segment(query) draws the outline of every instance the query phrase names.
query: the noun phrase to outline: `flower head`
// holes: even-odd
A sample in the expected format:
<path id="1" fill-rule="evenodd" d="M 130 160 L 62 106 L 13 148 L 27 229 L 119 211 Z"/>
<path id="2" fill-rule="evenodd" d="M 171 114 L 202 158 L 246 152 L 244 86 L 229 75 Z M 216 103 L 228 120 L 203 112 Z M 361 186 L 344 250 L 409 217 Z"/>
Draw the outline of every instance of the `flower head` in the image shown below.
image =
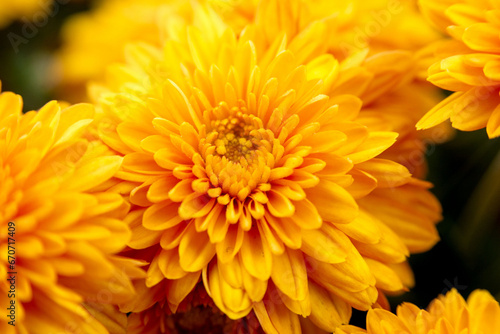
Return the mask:
<path id="1" fill-rule="evenodd" d="M 236 34 L 212 9 L 201 6 L 194 9 L 195 24 L 180 29 L 177 38 L 166 40 L 163 50 L 142 44 L 127 48 L 128 65 L 110 67 L 108 85 L 91 89 L 106 115 L 117 127 L 103 129 L 101 139 L 124 157 L 122 167 L 115 175 L 121 182 L 117 188 L 133 206 L 126 219 L 132 230 L 131 249 L 135 249 L 129 256 L 149 262 L 147 279 L 136 282 L 138 298 L 121 306 L 122 312 L 142 312 L 166 301 L 173 313 L 200 280 L 217 307 L 231 319 L 240 319 L 253 311 L 266 332 L 300 332 L 307 322 L 330 332 L 350 318 L 351 308 L 367 309 L 376 302 L 384 303 L 383 292 L 400 292 L 412 285 L 412 274 L 405 261 L 409 253 L 427 250 L 438 240 L 434 223 L 440 219 L 440 206 L 428 191 L 429 184 L 412 178 L 407 169 L 396 162 L 380 158 L 380 154 L 394 144 L 397 133 L 358 122 L 362 101 L 351 92 L 359 91 L 359 79 L 365 78 L 361 65 L 367 56 L 358 54 L 340 62 L 327 52 L 320 37 L 327 34 L 322 21 L 316 21 L 292 38 L 280 32 L 269 44 L 261 32 L 264 26 L 252 23 Z M 386 86 L 380 82 L 376 85 L 382 90 Z M 299 322 L 299 315 L 308 318 Z"/>
<path id="2" fill-rule="evenodd" d="M 485 128 L 490 138 L 500 135 L 500 113 L 499 102 L 500 82 L 498 73 L 498 60 L 500 53 L 500 40 L 498 36 L 500 29 L 498 25 L 498 6 L 491 1 L 470 1 L 466 0 L 456 1 L 432 1 L 422 0 L 421 4 L 424 12 L 435 24 L 447 32 L 451 39 L 443 40 L 436 48 L 437 61 L 430 67 L 428 80 L 439 87 L 456 92 L 431 109 L 417 124 L 418 128 L 428 128 L 436 125 L 447 119 L 451 120 L 453 127 L 465 131 L 470 131 Z"/>
<path id="3" fill-rule="evenodd" d="M 118 194 L 101 192 L 100 188 L 119 168 L 122 158 L 108 154 L 107 148 L 101 144 L 84 139 L 83 133 L 92 121 L 93 109 L 90 105 L 79 104 L 63 109 L 54 101 L 47 104 L 37 112 L 32 111 L 22 115 L 22 97 L 6 91 L 0 95 L 0 243 L 3 255 L 14 248 L 13 258 L 2 256 L 0 270 L 0 305 L 4 310 L 15 300 L 16 312 L 15 327 L 6 323 L 11 320 L 4 316 L 0 321 L 1 333 L 28 332 L 59 332 L 76 326 L 89 333 L 107 333 L 106 327 L 94 318 L 95 313 L 108 308 L 99 304 L 115 304 L 126 301 L 134 291 L 128 277 L 140 277 L 140 272 L 136 267 L 137 261 L 116 256 L 130 238 L 130 230 L 122 220 L 130 207 Z M 10 285 L 8 272 L 15 272 L 15 296 L 9 296 Z"/>
<path id="4" fill-rule="evenodd" d="M 395 314 L 383 309 L 370 309 L 367 316 L 367 330 L 351 326 L 343 326 L 335 331 L 335 334 L 385 334 L 399 333 L 404 334 L 432 334 L 467 333 L 475 334 L 486 333 L 496 333 L 500 331 L 500 308 L 498 303 L 486 290 L 474 290 L 466 300 L 454 289 L 445 295 L 441 295 L 430 304 L 427 310 L 422 310 L 410 302 L 399 305 Z"/>

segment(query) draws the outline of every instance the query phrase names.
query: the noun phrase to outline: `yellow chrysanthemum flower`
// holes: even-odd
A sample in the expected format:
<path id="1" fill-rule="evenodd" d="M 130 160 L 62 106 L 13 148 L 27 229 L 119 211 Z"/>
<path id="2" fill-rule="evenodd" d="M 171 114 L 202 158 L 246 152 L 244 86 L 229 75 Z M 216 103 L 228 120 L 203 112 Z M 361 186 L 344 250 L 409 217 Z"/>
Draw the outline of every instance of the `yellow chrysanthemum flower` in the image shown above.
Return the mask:
<path id="1" fill-rule="evenodd" d="M 262 25 L 250 24 L 237 35 L 209 8 L 195 7 L 194 24 L 177 30 L 176 38 L 167 40 L 163 50 L 146 45 L 129 46 L 126 56 L 128 65 L 110 67 L 107 85 L 91 89 L 108 119 L 100 137 L 112 148 L 124 155 L 122 167 L 115 177 L 122 181 L 113 188 L 125 195 L 133 207 L 126 219 L 133 231 L 129 248 L 139 250 L 132 256 L 149 262 L 147 279 L 135 282 L 139 298 L 120 307 L 123 312 L 145 312 L 156 304 L 166 303 L 173 312 L 201 279 L 216 306 L 231 318 L 238 319 L 254 312 L 266 332 L 300 333 L 302 326 L 314 325 L 329 332 L 350 319 L 351 307 L 367 309 L 376 302 L 384 304 L 383 292 L 400 292 L 413 284 L 411 272 L 405 261 L 409 253 L 428 250 L 438 239 L 434 225 L 440 218 L 440 206 L 429 192 L 427 183 L 413 179 L 405 166 L 379 156 L 396 141 L 397 132 L 371 130 L 382 124 L 364 125 L 359 119 L 362 101 L 352 93 L 360 91 L 360 82 L 366 78 L 360 64 L 380 59 L 357 54 L 340 63 L 330 54 L 320 37 L 327 33 L 319 20 L 291 39 L 281 32 L 270 45 L 261 33 Z M 374 81 L 372 95 L 395 83 Z M 373 122 L 379 122 L 377 117 L 369 118 Z"/>
<path id="2" fill-rule="evenodd" d="M 86 333 L 108 333 L 105 327 L 111 328 L 118 325 L 105 320 L 105 314 L 113 314 L 111 305 L 129 300 L 134 291 L 128 277 L 140 277 L 140 271 L 136 267 L 137 261 L 113 255 L 123 249 L 130 236 L 130 230 L 122 220 L 130 207 L 118 194 L 101 192 L 99 188 L 114 174 L 121 164 L 122 157 L 108 155 L 106 146 L 83 139 L 82 134 L 93 120 L 93 107 L 83 104 L 71 106 L 62 110 L 55 101 L 47 104 L 37 112 L 32 111 L 22 115 L 22 97 L 5 91 L 0 97 L 0 248 L 3 255 L 0 261 L 0 306 L 10 317 L 2 316 L 0 323 L 0 333 L 58 333 L 77 328 Z M 125 315 L 120 315 L 117 319 L 126 323 Z M 14 304 L 13 313 L 7 308 Z M 103 319 L 103 325 L 96 319 Z"/>
<path id="3" fill-rule="evenodd" d="M 367 316 L 367 330 L 351 326 L 341 326 L 334 334 L 361 334 L 365 333 L 372 334 L 441 334 L 464 333 L 475 334 L 500 333 L 500 308 L 498 303 L 486 290 L 476 290 L 471 293 L 466 302 L 454 288 L 445 295 L 441 295 L 430 304 L 427 310 L 422 310 L 410 303 L 404 303 L 397 308 L 396 315 L 382 309 L 371 309 Z"/>
<path id="4" fill-rule="evenodd" d="M 267 3 L 256 0 L 198 0 L 209 5 L 238 33 L 245 26 L 254 21 L 267 26 L 262 36 L 263 40 L 273 41 L 276 33 L 285 31 L 290 39 L 305 28 L 312 22 L 322 19 L 330 33 L 324 41 L 337 59 L 342 59 L 356 52 L 369 48 L 374 53 L 386 50 L 399 49 L 416 51 L 440 37 L 435 30 L 429 26 L 418 12 L 414 0 L 395 1 L 391 0 L 366 1 L 362 0 L 338 1 L 319 0 L 313 1 L 300 0 L 292 4 L 284 0 Z M 123 61 L 122 50 L 127 43 L 140 41 L 162 46 L 161 41 L 170 36 L 170 31 L 184 21 L 192 22 L 192 2 L 173 0 L 128 0 L 124 1 L 112 0 L 105 0 L 88 13 L 82 13 L 68 20 L 64 27 L 62 49 L 57 53 L 56 72 L 60 77 L 61 96 L 72 101 L 80 101 L 85 99 L 85 85 L 91 80 L 101 80 L 106 66 L 116 61 Z M 280 12 L 286 20 L 265 21 L 269 16 Z M 293 17 L 293 25 L 288 17 Z"/>
<path id="5" fill-rule="evenodd" d="M 455 92 L 432 109 L 417 124 L 418 128 L 429 128 L 438 124 L 447 119 L 451 120 L 453 127 L 465 131 L 472 131 L 486 127 L 487 133 L 490 138 L 500 136 L 500 100 L 499 96 L 500 88 L 499 64 L 500 50 L 500 28 L 498 22 L 500 15 L 500 7 L 496 1 L 471 1 L 467 0 L 453 1 L 445 0 L 433 1 L 421 0 L 422 9 L 433 22 L 447 32 L 453 38 L 441 42 L 437 47 L 437 62 L 430 67 L 428 80 L 439 87 Z"/>
<path id="6" fill-rule="evenodd" d="M 288 38 L 292 39 L 314 22 L 321 21 L 311 33 L 319 34 L 326 46 L 312 51 L 315 55 L 327 51 L 340 60 L 369 49 L 371 55 L 383 51 L 401 49 L 406 51 L 387 55 L 383 61 L 371 61 L 372 67 L 365 67 L 364 78 L 358 75 L 359 89 L 353 93 L 363 99 L 365 109 L 370 110 L 371 114 L 377 113 L 394 126 L 384 128 L 400 134 L 397 147 L 393 148 L 395 160 L 402 163 L 418 176 L 425 175 L 425 144 L 444 141 L 451 135 L 447 124 L 438 129 L 424 133 L 415 131 L 414 125 L 423 114 L 440 101 L 441 95 L 415 78 L 426 76 L 427 56 L 418 49 L 438 39 L 437 33 L 422 19 L 413 0 L 398 2 L 392 0 L 335 2 L 327 1 L 275 1 L 259 3 L 255 1 L 212 0 L 207 2 L 237 34 L 248 24 L 254 22 L 261 27 L 261 43 L 263 47 L 269 46 L 279 34 L 286 33 Z M 145 1 L 130 0 L 126 2 L 107 0 L 91 12 L 77 15 L 66 24 L 63 47 L 58 54 L 58 62 L 62 76 L 61 87 L 64 92 L 64 98 L 71 101 L 85 101 L 84 86 L 91 80 L 102 79 L 105 67 L 114 61 L 123 61 L 123 47 L 129 42 L 141 41 L 159 46 L 163 44 L 162 40 L 170 38 L 175 39 L 183 25 L 193 21 L 192 3 L 168 0 L 151 0 Z M 413 103 L 409 107 L 406 98 L 416 96 Z M 379 103 L 381 94 L 389 102 Z M 368 84 L 378 80 L 380 84 Z M 379 78 L 387 78 L 384 83 Z"/>

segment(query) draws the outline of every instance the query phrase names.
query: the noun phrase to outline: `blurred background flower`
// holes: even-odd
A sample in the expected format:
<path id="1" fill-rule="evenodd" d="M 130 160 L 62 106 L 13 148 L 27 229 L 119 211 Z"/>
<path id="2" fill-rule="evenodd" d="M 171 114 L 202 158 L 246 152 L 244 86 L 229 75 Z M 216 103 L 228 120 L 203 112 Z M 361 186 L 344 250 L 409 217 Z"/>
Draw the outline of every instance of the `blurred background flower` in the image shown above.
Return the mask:
<path id="1" fill-rule="evenodd" d="M 394 333 L 423 334 L 479 333 L 500 333 L 500 305 L 490 293 L 484 290 L 475 290 L 468 296 L 467 302 L 454 288 L 444 295 L 440 295 L 429 304 L 427 310 L 422 310 L 410 303 L 404 303 L 398 306 L 395 314 L 383 309 L 373 309 L 368 312 L 366 322 L 366 331 L 353 326 L 343 326 L 334 333 L 339 334 L 390 334 Z"/>
<path id="2" fill-rule="evenodd" d="M 77 102 L 86 99 L 84 80 L 102 80 L 106 74 L 101 70 L 111 61 L 123 61 L 121 47 L 138 39 L 152 43 L 160 43 L 160 37 L 176 29 L 180 18 L 190 19 L 190 6 L 175 6 L 173 1 L 144 1 L 143 6 L 133 1 L 125 1 L 121 7 L 113 0 L 91 1 L 55 1 L 50 5 L 24 6 L 16 9 L 19 5 L 4 7 L 8 4 L 25 2 L 1 1 L 0 62 L 0 76 L 4 89 L 19 92 L 24 96 L 24 111 L 41 108 L 50 98 L 65 99 Z M 410 139 L 399 152 L 406 152 L 403 157 L 398 153 L 389 157 L 396 161 L 398 157 L 412 172 L 426 176 L 436 185 L 432 190 L 442 202 L 444 220 L 438 225 L 441 241 L 429 252 L 412 256 L 410 262 L 415 274 L 416 287 L 401 296 L 389 298 L 393 307 L 403 301 L 411 301 L 422 309 L 438 294 L 454 287 L 466 295 L 476 288 L 486 288 L 498 297 L 500 293 L 500 209 L 498 205 L 500 197 L 500 143 L 498 139 L 489 140 L 484 130 L 466 133 L 459 132 L 449 141 L 440 145 L 452 136 L 448 124 L 435 131 L 415 133 L 409 124 L 399 121 L 389 126 L 407 130 Z M 432 54 L 428 48 L 418 49 L 440 38 L 440 33 L 435 30 L 419 15 L 414 1 L 385 1 L 373 3 L 350 1 L 333 7 L 318 0 L 303 17 L 304 24 L 318 15 L 332 14 L 330 22 L 346 35 L 332 35 L 332 42 L 328 44 L 330 51 L 340 58 L 358 49 L 356 41 L 363 47 L 370 44 L 372 52 L 387 45 L 396 46 L 411 55 L 393 59 L 394 67 L 381 68 L 376 62 L 368 71 L 384 72 L 394 69 L 392 76 L 413 71 L 409 80 L 404 78 L 385 95 L 394 102 L 395 113 L 401 110 L 398 106 L 420 110 L 430 108 L 436 101 L 450 93 L 420 87 Z M 211 1 L 214 11 L 227 18 L 236 31 L 255 18 L 255 1 Z M 444 5 L 425 12 L 443 29 L 449 18 L 440 14 L 436 17 L 431 13 L 442 12 L 449 4 L 440 0 Z M 155 32 L 152 26 L 153 18 L 163 16 L 170 24 Z M 371 111 L 383 107 L 384 103 L 372 102 L 364 105 L 368 117 Z M 353 322 L 363 324 L 365 316 L 355 312 Z M 393 7 L 390 23 L 385 26 L 385 13 Z M 386 121 L 405 120 L 396 116 Z M 160 3 L 166 10 L 154 10 Z M 347 42 L 349 46 L 338 40 L 345 37 Z M 172 13 L 181 13 L 174 21 Z M 370 101 L 370 96 L 365 95 L 363 101 Z M 428 147 L 425 154 L 422 142 Z M 375 23 L 381 31 L 376 32 Z M 459 21 L 459 26 L 468 22 Z M 336 19 L 342 13 L 342 20 Z"/>

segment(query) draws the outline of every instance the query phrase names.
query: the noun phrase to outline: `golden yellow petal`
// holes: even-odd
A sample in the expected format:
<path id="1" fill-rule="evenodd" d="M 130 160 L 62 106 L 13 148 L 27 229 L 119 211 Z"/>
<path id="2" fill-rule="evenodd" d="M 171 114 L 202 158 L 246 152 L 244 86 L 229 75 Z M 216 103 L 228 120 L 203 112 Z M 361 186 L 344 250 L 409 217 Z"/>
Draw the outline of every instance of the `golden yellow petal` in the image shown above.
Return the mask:
<path id="1" fill-rule="evenodd" d="M 305 200 L 300 200 L 293 203 L 295 207 L 295 214 L 289 218 L 291 220 L 299 227 L 304 230 L 309 230 L 318 229 L 323 225 L 323 221 L 316 208 L 308 199 L 303 199 Z"/>
<path id="2" fill-rule="evenodd" d="M 335 332 L 335 328 L 343 324 L 347 324 L 351 316 L 352 310 L 350 305 L 333 294 L 330 293 L 313 282 L 310 283 L 311 312 L 309 319 L 316 325 L 322 329 L 329 332 Z"/>
<path id="3" fill-rule="evenodd" d="M 273 231 L 286 246 L 293 249 L 297 249 L 301 247 L 302 240 L 301 239 L 301 230 L 292 220 L 284 221 L 269 214 L 266 214 L 264 220 L 260 220 L 262 224 L 268 224 L 269 228 Z M 269 237 L 272 237 L 270 235 L 266 234 Z M 273 241 L 269 238 L 268 241 Z"/>
<path id="4" fill-rule="evenodd" d="M 393 132 L 373 131 L 368 134 L 368 136 L 364 142 L 356 148 L 355 152 L 348 155 L 347 157 L 355 164 L 367 161 L 375 157 L 384 151 L 395 143 L 398 134 Z"/>
<path id="5" fill-rule="evenodd" d="M 209 263 L 216 253 L 215 245 L 211 243 L 207 234 L 203 232 L 201 233 L 196 232 L 194 221 L 191 222 L 186 229 L 185 233 L 182 238 L 179 245 L 179 250 L 180 264 L 182 269 L 189 272 L 194 272 L 202 270 Z"/>
<path id="6" fill-rule="evenodd" d="M 202 217 L 208 214 L 212 209 L 216 203 L 216 199 L 210 198 L 207 194 L 192 193 L 185 197 L 180 205 L 178 209 L 178 213 L 180 217 L 184 220 L 188 220 L 194 218 Z"/>
<path id="7" fill-rule="evenodd" d="M 462 38 L 465 44 L 469 47 L 474 50 L 486 52 L 496 53 L 496 54 L 500 53 L 500 48 L 498 44 L 498 38 L 499 32 L 498 28 L 490 24 L 486 23 L 477 23 L 468 27 L 464 32 Z"/>
<path id="8" fill-rule="evenodd" d="M 460 120 L 459 115 L 462 111 L 466 113 L 475 113 L 476 104 L 480 101 L 476 98 L 483 95 L 486 88 L 482 87 L 476 87 L 468 90 L 454 93 L 442 101 L 430 110 L 427 114 L 422 117 L 416 125 L 417 129 L 427 129 L 437 125 L 454 115 L 457 115 L 458 120 Z"/>
<path id="9" fill-rule="evenodd" d="M 106 156 L 93 159 L 79 167 L 71 177 L 65 181 L 64 186 L 65 189 L 79 191 L 85 191 L 97 186 L 114 176 L 114 175 L 122 163 L 122 158 L 117 156 Z"/>
<path id="10" fill-rule="evenodd" d="M 244 230 L 237 225 L 230 225 L 224 239 L 216 244 L 216 248 L 217 256 L 219 263 L 225 263 L 231 261 L 240 250 L 243 242 L 244 234 Z"/>
<path id="11" fill-rule="evenodd" d="M 142 224 L 146 229 L 154 231 L 159 231 L 167 229 L 175 226 L 180 223 L 183 219 L 178 215 L 178 210 L 179 204 L 169 201 L 165 201 L 165 202 L 154 204 L 147 208 L 144 213 Z"/>
<path id="12" fill-rule="evenodd" d="M 358 208 L 357 204 L 350 194 L 345 189 L 330 181 L 326 180 L 322 180 L 316 187 L 306 190 L 307 197 L 316 207 L 323 220 L 335 223 L 347 223 L 353 220 L 358 215 Z"/>
<path id="13" fill-rule="evenodd" d="M 171 200 L 175 202 L 181 202 L 189 195 L 193 193 L 191 186 L 193 180 L 191 179 L 184 179 L 180 181 L 174 186 L 174 187 L 169 190 L 168 195 Z"/>
<path id="14" fill-rule="evenodd" d="M 186 231 L 186 228 L 189 223 L 184 221 L 179 224 L 169 229 L 163 231 L 159 231 L 160 237 L 160 241 L 159 239 L 160 244 L 163 249 L 172 249 L 178 246 L 183 236 Z"/>
<path id="15" fill-rule="evenodd" d="M 275 231 L 275 230 L 270 228 L 269 224 L 264 220 L 258 220 L 257 225 L 258 229 L 263 241 L 267 243 L 271 253 L 276 254 L 281 254 L 285 251 L 285 247 L 283 242 L 280 237 Z"/>
<path id="16" fill-rule="evenodd" d="M 200 277 L 200 272 L 192 272 L 194 273 L 189 273 L 184 277 L 180 279 L 176 280 L 171 280 L 167 281 L 166 288 L 166 296 L 170 310 L 173 312 L 176 312 L 178 306 L 184 299 L 194 288 L 198 282 Z M 154 295 L 153 291 L 150 293 Z"/>
<path id="17" fill-rule="evenodd" d="M 494 138 L 500 136 L 500 108 L 498 105 L 493 111 L 490 116 L 487 123 L 486 127 L 487 133 L 489 138 Z"/>
<path id="18" fill-rule="evenodd" d="M 157 164 L 163 168 L 168 170 L 172 170 L 176 167 L 180 165 L 192 165 L 192 163 L 187 156 L 180 152 L 178 152 L 173 146 L 168 148 L 164 148 L 159 150 L 154 153 L 154 159 Z"/>
<path id="19" fill-rule="evenodd" d="M 341 232 L 325 223 L 321 229 L 313 230 L 308 230 L 302 231 L 302 244 L 301 251 L 310 256 L 320 261 L 327 263 L 340 263 L 345 261 L 347 257 L 347 253 L 351 248 L 351 241 Z"/>
<path id="20" fill-rule="evenodd" d="M 490 293 L 484 290 L 475 290 L 468 297 L 467 301 L 470 312 L 470 322 L 469 329 L 471 333 L 477 332 L 490 333 L 500 332 L 500 307 L 497 301 L 492 297 Z"/>
<path id="21" fill-rule="evenodd" d="M 223 276 L 220 276 L 217 263 L 211 265 L 208 274 L 207 280 L 204 279 L 205 288 L 214 301 L 215 305 L 231 319 L 237 319 L 245 316 L 252 310 L 252 303 L 245 291 L 241 289 L 231 287 L 225 280 Z"/>
<path id="22" fill-rule="evenodd" d="M 268 280 L 261 280 L 253 276 L 241 265 L 241 270 L 243 282 L 243 286 L 247 293 L 249 298 L 254 302 L 259 302 L 263 299 L 268 287 Z"/>
<path id="23" fill-rule="evenodd" d="M 460 112 L 451 115 L 450 118 L 453 127 L 465 131 L 472 131 L 486 127 L 489 121 L 488 121 L 493 112 L 500 102 L 500 99 L 497 95 L 496 90 L 488 91 L 488 88 L 484 87 L 480 87 L 476 88 L 476 94 L 482 94 L 489 97 L 485 99 L 482 95 L 477 95 L 464 102 L 469 104 L 461 106 Z"/>
<path id="24" fill-rule="evenodd" d="M 207 232 L 209 236 L 211 242 L 215 244 L 221 242 L 226 238 L 230 224 L 230 223 L 226 218 L 223 211 L 217 216 L 213 216 L 208 224 L 208 228 Z M 213 198 L 212 201 L 216 201 Z"/>
<path id="25" fill-rule="evenodd" d="M 240 258 L 246 270 L 253 276 L 264 281 L 270 278 L 272 267 L 272 258 L 271 253 L 267 245 L 259 234 L 258 230 L 255 228 L 245 233 L 245 234 L 240 252 Z"/>
<path id="26" fill-rule="evenodd" d="M 139 152 L 135 152 L 126 155 L 123 159 L 122 167 L 127 170 L 138 173 L 158 175 L 156 174 L 164 174 L 165 170 L 159 166 L 157 164 L 154 160 L 151 154 Z"/>
<path id="27" fill-rule="evenodd" d="M 390 312 L 382 309 L 369 309 L 367 317 L 367 329 L 369 333 L 391 334 L 396 333 L 409 333 L 408 329 L 399 318 Z"/>
<path id="28" fill-rule="evenodd" d="M 161 272 L 165 278 L 174 280 L 176 279 L 180 279 L 189 274 L 181 268 L 180 263 L 179 257 L 179 253 L 177 249 L 172 249 L 168 250 L 162 249 L 157 256 L 158 260 L 157 266 L 158 266 Z"/>
<path id="29" fill-rule="evenodd" d="M 395 162 L 390 160 L 374 158 L 370 160 L 363 163 L 357 165 L 356 168 L 368 173 L 377 179 L 377 187 L 396 187 L 404 184 L 408 182 L 411 175 L 407 168 Z"/>
<path id="30" fill-rule="evenodd" d="M 158 203 L 168 199 L 168 194 L 171 189 L 180 181 L 173 177 L 166 176 L 153 182 L 149 188 L 146 195 L 148 200 L 154 203 Z"/>
<path id="31" fill-rule="evenodd" d="M 298 315 L 292 312 L 285 306 L 281 300 L 274 302 L 271 300 L 265 300 L 259 303 L 255 303 L 253 309 L 262 327 L 266 333 L 273 334 L 287 333 L 294 334 L 300 334 L 301 332 L 300 321 L 299 323 Z"/>
<path id="32" fill-rule="evenodd" d="M 382 262 L 365 257 L 365 261 L 369 267 L 376 280 L 377 280 L 376 287 L 385 291 L 399 291 L 406 290 L 402 282 L 399 278 L 396 272 L 395 272 L 388 266 Z"/>
<path id="33" fill-rule="evenodd" d="M 295 212 L 295 207 L 288 197 L 284 196 L 283 194 L 279 192 L 274 190 L 270 190 L 267 194 L 268 200 L 267 207 L 269 211 L 273 216 L 278 217 L 291 217 Z"/>
<path id="34" fill-rule="evenodd" d="M 366 213 L 364 210 L 360 210 L 359 215 L 352 221 L 348 224 L 335 224 L 335 227 L 344 233 L 351 238 L 366 244 L 375 244 L 379 242 L 382 237 L 380 229 L 378 227 L 379 223 L 373 221 L 375 218 Z"/>
<path id="35" fill-rule="evenodd" d="M 150 135 L 140 141 L 140 145 L 141 149 L 145 151 L 154 155 L 157 151 L 163 148 L 171 146 L 171 142 L 165 137 L 161 135 Z"/>

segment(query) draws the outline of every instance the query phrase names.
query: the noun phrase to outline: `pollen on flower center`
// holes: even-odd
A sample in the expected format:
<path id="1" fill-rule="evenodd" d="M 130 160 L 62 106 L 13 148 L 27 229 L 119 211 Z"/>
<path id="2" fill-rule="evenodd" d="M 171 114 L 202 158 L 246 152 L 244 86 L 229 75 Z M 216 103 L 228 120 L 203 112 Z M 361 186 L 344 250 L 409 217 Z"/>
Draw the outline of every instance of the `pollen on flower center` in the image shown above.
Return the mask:
<path id="1" fill-rule="evenodd" d="M 238 107 L 229 108 L 226 103 L 222 102 L 215 108 L 205 111 L 205 116 L 207 131 L 206 138 L 202 139 L 203 155 L 205 162 L 205 169 L 211 185 L 209 195 L 215 197 L 225 193 L 243 200 L 257 187 L 266 188 L 270 173 L 275 163 L 275 146 L 279 144 L 272 131 L 264 129 L 262 121 L 254 115 L 248 113 L 243 101 Z"/>
<path id="2" fill-rule="evenodd" d="M 241 111 L 237 111 L 235 115 L 230 115 L 229 117 L 222 120 L 215 120 L 211 122 L 212 132 L 218 134 L 218 138 L 215 140 L 216 152 L 219 156 L 224 156 L 231 161 L 237 163 L 242 159 L 246 160 L 248 162 L 252 160 L 253 156 L 253 151 L 256 147 L 254 138 L 250 133 L 256 128 L 251 124 L 247 124 L 243 118 L 243 115 Z"/>

